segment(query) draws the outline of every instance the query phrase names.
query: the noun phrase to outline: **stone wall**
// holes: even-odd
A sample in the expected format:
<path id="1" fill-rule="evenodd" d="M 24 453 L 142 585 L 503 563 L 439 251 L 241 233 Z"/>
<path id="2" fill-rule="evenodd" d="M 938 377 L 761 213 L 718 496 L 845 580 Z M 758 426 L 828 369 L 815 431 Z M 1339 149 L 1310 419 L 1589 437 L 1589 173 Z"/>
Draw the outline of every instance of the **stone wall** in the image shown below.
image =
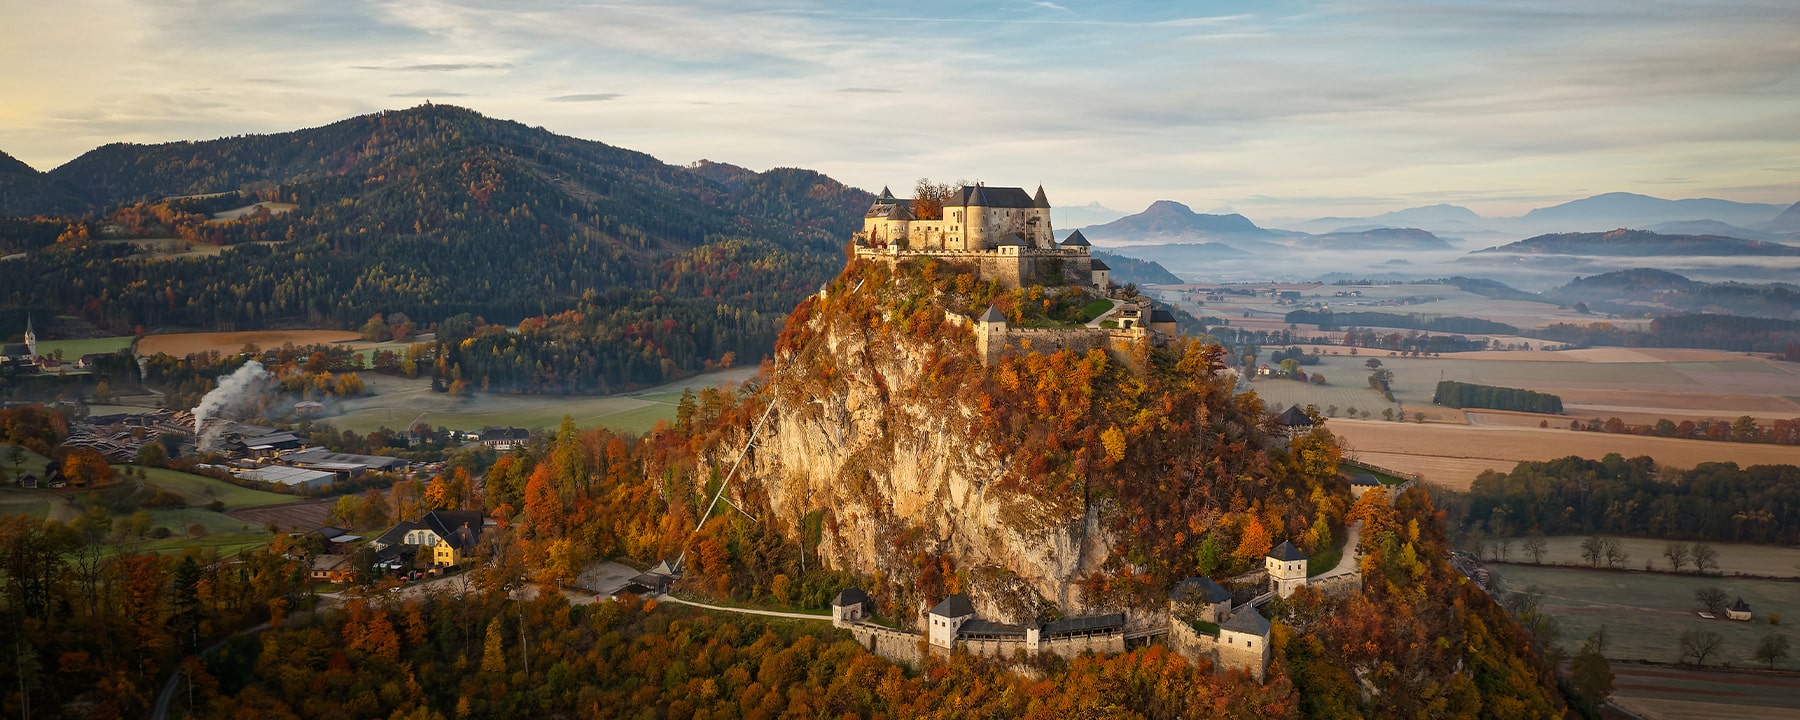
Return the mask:
<path id="1" fill-rule="evenodd" d="M 1199 632 L 1186 622 L 1173 619 L 1170 623 L 1170 631 L 1167 637 L 1167 642 L 1173 650 L 1192 661 L 1197 662 L 1203 658 L 1210 662 L 1216 662 L 1217 656 L 1216 649 L 1218 642 L 1217 636 Z"/>
<path id="2" fill-rule="evenodd" d="M 1100 655 L 1120 654 L 1126 651 L 1123 632 L 1114 632 L 1087 636 L 1067 637 L 1055 637 L 1042 640 L 1039 645 L 1039 654 L 1053 654 L 1071 660 L 1084 652 L 1090 651 Z"/>
<path id="3" fill-rule="evenodd" d="M 920 634 L 901 631 L 866 623 L 857 623 L 848 628 L 859 644 L 869 651 L 896 663 L 915 669 L 921 667 L 924 657 L 921 647 L 925 640 Z"/>
<path id="4" fill-rule="evenodd" d="M 1019 652 L 1026 650 L 1026 645 L 1022 637 L 1017 639 L 1002 639 L 958 640 L 957 644 L 961 646 L 974 655 L 1004 660 L 1010 660 Z"/>

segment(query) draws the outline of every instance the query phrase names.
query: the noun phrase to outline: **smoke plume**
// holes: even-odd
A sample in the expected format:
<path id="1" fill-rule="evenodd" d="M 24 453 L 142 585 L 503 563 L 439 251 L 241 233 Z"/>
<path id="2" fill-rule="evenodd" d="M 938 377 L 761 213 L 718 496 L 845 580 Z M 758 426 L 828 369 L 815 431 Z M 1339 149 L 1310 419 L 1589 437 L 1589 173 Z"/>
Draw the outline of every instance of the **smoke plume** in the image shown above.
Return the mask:
<path id="1" fill-rule="evenodd" d="M 268 373 L 260 362 L 251 360 L 231 374 L 220 379 L 218 386 L 206 394 L 193 411 L 196 432 L 199 438 L 198 447 L 203 450 L 212 449 L 216 442 L 223 423 L 215 422 L 212 427 L 208 427 L 208 421 L 224 418 L 228 414 L 236 415 L 255 409 L 256 401 L 266 388 Z"/>

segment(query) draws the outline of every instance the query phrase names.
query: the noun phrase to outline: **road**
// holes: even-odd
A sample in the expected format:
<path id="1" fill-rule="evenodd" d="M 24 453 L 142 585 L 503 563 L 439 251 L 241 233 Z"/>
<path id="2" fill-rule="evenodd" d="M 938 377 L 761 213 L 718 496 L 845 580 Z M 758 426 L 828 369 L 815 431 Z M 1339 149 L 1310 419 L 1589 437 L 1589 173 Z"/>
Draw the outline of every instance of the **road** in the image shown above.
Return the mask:
<path id="1" fill-rule="evenodd" d="M 177 687 L 185 672 L 185 665 L 178 665 L 161 689 L 153 706 L 151 720 L 166 720 Z M 212 653 L 237 636 L 258 634 L 271 626 L 266 622 L 238 632 L 211 645 L 202 652 L 201 656 Z"/>
<path id="2" fill-rule="evenodd" d="M 829 616 L 738 608 L 699 603 L 685 600 L 669 595 L 661 595 L 656 597 L 658 602 L 669 602 L 716 611 L 767 616 L 790 619 L 830 622 L 832 618 Z"/>
<path id="3" fill-rule="evenodd" d="M 1338 564 L 1333 569 L 1308 579 L 1311 581 L 1318 581 L 1357 571 L 1358 567 L 1358 561 L 1356 549 L 1359 543 L 1362 522 L 1358 521 L 1349 528 L 1342 555 Z"/>

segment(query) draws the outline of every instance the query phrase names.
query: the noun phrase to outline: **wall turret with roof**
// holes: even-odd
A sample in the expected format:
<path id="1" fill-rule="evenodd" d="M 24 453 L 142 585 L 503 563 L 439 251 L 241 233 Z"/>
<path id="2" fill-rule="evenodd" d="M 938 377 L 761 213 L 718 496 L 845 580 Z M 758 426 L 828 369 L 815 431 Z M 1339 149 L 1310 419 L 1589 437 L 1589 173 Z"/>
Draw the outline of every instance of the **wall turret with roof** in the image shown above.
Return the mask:
<path id="1" fill-rule="evenodd" d="M 1266 559 L 1266 566 L 1270 580 L 1275 586 L 1275 590 L 1280 597 L 1285 598 L 1290 596 L 1300 587 L 1307 583 L 1307 562 L 1309 557 L 1289 541 L 1285 541 L 1268 553 Z"/>

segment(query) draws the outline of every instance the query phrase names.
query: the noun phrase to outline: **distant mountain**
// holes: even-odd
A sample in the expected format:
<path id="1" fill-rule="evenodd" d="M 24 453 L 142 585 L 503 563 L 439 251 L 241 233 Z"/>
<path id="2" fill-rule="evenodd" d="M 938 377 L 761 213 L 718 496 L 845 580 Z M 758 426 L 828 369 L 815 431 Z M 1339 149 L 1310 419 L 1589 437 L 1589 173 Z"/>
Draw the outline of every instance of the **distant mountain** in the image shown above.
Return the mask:
<path id="1" fill-rule="evenodd" d="M 1481 250 L 1476 253 L 1608 256 L 1800 256 L 1800 247 L 1767 242 L 1709 235 L 1665 235 L 1648 231 L 1619 229 L 1608 232 L 1566 233 L 1541 235 L 1505 245 Z"/>
<path id="2" fill-rule="evenodd" d="M 1550 299 L 1566 304 L 1584 303 L 1593 310 L 1626 315 L 1657 315 L 1671 313 L 1699 313 L 1793 320 L 1800 309 L 1800 294 L 1791 286 L 1699 282 L 1675 273 L 1649 268 L 1634 268 L 1574 280 L 1545 294 Z"/>
<path id="3" fill-rule="evenodd" d="M 1107 223 L 1125 216 L 1130 213 L 1106 207 L 1097 202 L 1090 202 L 1084 205 L 1073 205 L 1055 206 L 1052 211 L 1053 226 L 1071 229 Z"/>
<path id="4" fill-rule="evenodd" d="M 1800 202 L 1796 202 L 1794 205 L 1790 206 L 1778 216 L 1764 227 L 1771 232 L 1795 234 L 1800 233 Z"/>
<path id="5" fill-rule="evenodd" d="M 60 182 L 5 153 L 0 151 L 0 216 L 25 216 L 48 214 L 78 213 L 86 208 L 86 203 Z"/>
<path id="6" fill-rule="evenodd" d="M 1447 204 L 1438 204 L 1389 212 L 1369 217 L 1321 217 L 1288 226 L 1294 229 L 1312 232 L 1332 232 L 1355 231 L 1379 228 L 1424 228 L 1438 232 L 1453 231 L 1460 232 L 1479 231 L 1489 227 L 1493 224 L 1469 208 Z"/>
<path id="7" fill-rule="evenodd" d="M 1277 238 L 1277 234 L 1257 226 L 1244 216 L 1237 214 L 1219 215 L 1196 213 L 1187 206 L 1175 201 L 1158 200 L 1143 211 L 1108 223 L 1081 228 L 1082 232 L 1089 240 L 1140 243 L 1161 242 L 1165 243 L 1232 238 L 1264 240 Z"/>
<path id="8" fill-rule="evenodd" d="M 1784 236 L 1778 233 L 1740 227 L 1710 219 L 1665 222 L 1649 226 L 1644 229 L 1663 234 L 1700 235 L 1711 235 L 1763 241 L 1780 241 Z"/>
<path id="9" fill-rule="evenodd" d="M 1709 219 L 1743 227 L 1762 226 L 1782 211 L 1780 206 L 1702 198 L 1670 200 L 1632 193 L 1613 192 L 1533 210 L 1513 222 L 1518 226 L 1563 232 L 1592 231 L 1624 227 L 1643 227 L 1662 222 Z"/>
<path id="10" fill-rule="evenodd" d="M 1109 252 L 1126 257 L 1159 264 L 1166 269 L 1185 272 L 1219 263 L 1245 259 L 1253 257 L 1252 253 L 1221 243 L 1174 243 L 1157 245 L 1136 245 L 1108 248 Z"/>
<path id="11" fill-rule="evenodd" d="M 1298 238 L 1291 241 L 1295 246 L 1326 250 L 1453 250 L 1452 246 L 1430 232 L 1414 228 L 1380 228 L 1357 232 L 1341 232 Z"/>
<path id="12" fill-rule="evenodd" d="M 1144 285 L 1149 284 L 1182 284 L 1186 281 L 1170 272 L 1159 263 L 1102 251 L 1092 252 L 1094 258 L 1102 261 L 1109 266 L 1112 281 L 1121 285 L 1128 284 Z"/>

